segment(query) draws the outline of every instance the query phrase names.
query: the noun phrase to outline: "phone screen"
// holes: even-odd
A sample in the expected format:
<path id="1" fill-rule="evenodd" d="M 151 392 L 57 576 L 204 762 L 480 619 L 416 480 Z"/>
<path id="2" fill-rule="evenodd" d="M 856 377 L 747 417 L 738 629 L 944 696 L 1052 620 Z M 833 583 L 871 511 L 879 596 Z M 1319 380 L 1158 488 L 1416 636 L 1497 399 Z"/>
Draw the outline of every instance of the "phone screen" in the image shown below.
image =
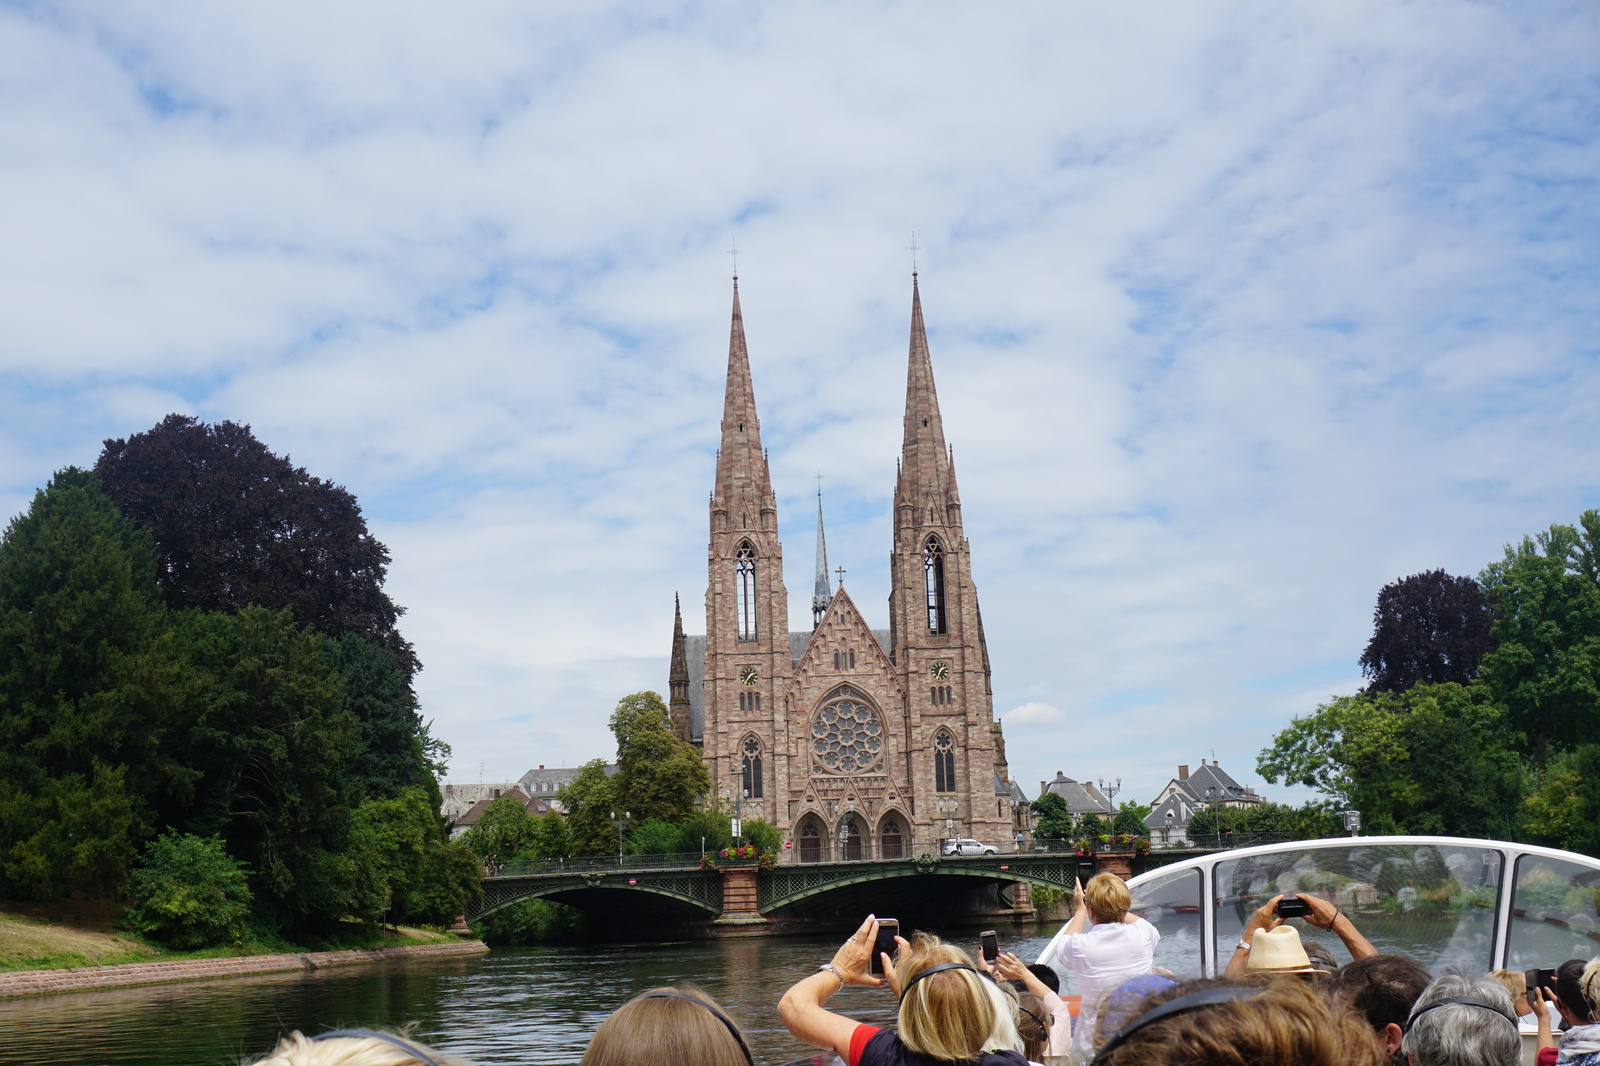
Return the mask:
<path id="1" fill-rule="evenodd" d="M 985 960 L 992 963 L 997 959 L 999 954 L 997 933 L 992 930 L 981 932 L 980 937 L 981 951 Z"/>
<path id="2" fill-rule="evenodd" d="M 899 924 L 897 919 L 878 919 L 877 933 L 868 967 L 868 974 L 874 976 L 884 976 L 882 953 L 888 953 L 892 958 L 897 950 L 895 939 L 899 932 Z"/>

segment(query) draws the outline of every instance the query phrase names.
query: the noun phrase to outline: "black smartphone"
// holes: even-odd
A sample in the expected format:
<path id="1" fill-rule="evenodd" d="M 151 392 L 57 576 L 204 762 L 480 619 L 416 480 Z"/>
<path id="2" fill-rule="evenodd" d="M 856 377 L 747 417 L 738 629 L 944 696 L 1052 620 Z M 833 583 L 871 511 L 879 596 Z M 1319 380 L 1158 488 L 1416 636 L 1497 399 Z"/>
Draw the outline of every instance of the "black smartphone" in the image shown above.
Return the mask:
<path id="1" fill-rule="evenodd" d="M 1287 895 L 1280 899 L 1275 908 L 1276 914 L 1281 918 L 1304 918 L 1312 912 L 1308 903 L 1296 895 Z"/>
<path id="2" fill-rule="evenodd" d="M 980 948 L 983 958 L 991 964 L 997 960 L 999 953 L 997 933 L 993 929 L 980 933 Z"/>
<path id="3" fill-rule="evenodd" d="M 1549 988 L 1554 996 L 1555 976 L 1555 970 L 1551 968 L 1538 968 L 1525 971 L 1525 980 L 1528 999 L 1530 1003 L 1537 1001 L 1539 988 Z"/>
<path id="4" fill-rule="evenodd" d="M 892 958 L 898 949 L 895 939 L 899 932 L 899 922 L 895 919 L 878 919 L 877 932 L 868 966 L 868 974 L 872 976 L 884 976 L 882 955 L 887 952 Z"/>

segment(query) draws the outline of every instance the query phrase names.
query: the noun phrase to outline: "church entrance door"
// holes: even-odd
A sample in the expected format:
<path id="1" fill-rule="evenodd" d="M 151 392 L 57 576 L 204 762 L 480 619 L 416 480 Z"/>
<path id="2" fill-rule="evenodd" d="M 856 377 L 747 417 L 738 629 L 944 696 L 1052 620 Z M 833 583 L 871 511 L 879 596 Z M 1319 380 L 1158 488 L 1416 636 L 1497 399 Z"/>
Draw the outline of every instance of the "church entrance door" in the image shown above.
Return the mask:
<path id="1" fill-rule="evenodd" d="M 805 863 L 820 862 L 822 857 L 820 836 L 815 822 L 807 822 L 800 833 L 800 862 Z"/>

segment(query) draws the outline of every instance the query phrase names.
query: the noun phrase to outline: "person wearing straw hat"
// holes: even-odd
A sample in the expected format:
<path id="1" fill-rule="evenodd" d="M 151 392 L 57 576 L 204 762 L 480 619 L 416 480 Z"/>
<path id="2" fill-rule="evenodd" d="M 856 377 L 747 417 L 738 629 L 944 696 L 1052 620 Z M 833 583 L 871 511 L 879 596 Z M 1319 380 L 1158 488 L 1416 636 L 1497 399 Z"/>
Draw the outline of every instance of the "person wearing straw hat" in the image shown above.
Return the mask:
<path id="1" fill-rule="evenodd" d="M 1271 898 L 1251 915 L 1225 971 L 1227 977 L 1236 978 L 1247 972 L 1254 972 L 1259 968 L 1253 961 L 1252 939 L 1264 931 L 1290 927 L 1284 925 L 1285 919 L 1278 914 L 1278 904 L 1286 898 L 1296 898 L 1305 903 L 1309 911 L 1303 918 L 1309 925 L 1336 933 L 1355 960 L 1376 956 L 1379 952 L 1359 931 L 1345 914 L 1333 903 L 1310 894 L 1279 894 Z M 1305 950 L 1296 931 L 1294 941 L 1296 949 L 1304 956 Z"/>
<path id="2" fill-rule="evenodd" d="M 1292 973 L 1299 974 L 1308 974 L 1316 972 L 1302 943 L 1298 931 L 1286 924 L 1274 928 L 1259 930 L 1255 933 L 1247 959 L 1246 972 L 1250 974 Z"/>

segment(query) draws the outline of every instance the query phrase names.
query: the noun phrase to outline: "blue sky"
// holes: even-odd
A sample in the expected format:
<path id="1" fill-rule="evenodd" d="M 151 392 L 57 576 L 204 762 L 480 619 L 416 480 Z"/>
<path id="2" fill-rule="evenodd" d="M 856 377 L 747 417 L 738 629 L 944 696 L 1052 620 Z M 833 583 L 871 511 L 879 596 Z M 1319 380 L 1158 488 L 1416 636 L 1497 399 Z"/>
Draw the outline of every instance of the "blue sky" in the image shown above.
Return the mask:
<path id="1" fill-rule="evenodd" d="M 1434 566 L 1474 574 L 1511 540 L 1600 505 L 1597 277 L 1600 11 L 1590 4 L 1380 3 L 1129 5 L 697 4 L 129 3 L 0 3 L 0 510 L 14 515 L 57 467 L 92 464 L 103 439 L 144 430 L 169 411 L 248 423 L 269 446 L 354 491 L 394 557 L 390 586 L 425 665 L 419 692 L 464 781 L 610 754 L 605 718 L 620 695 L 664 684 L 674 591 L 697 629 L 729 306 L 727 247 L 737 239 L 754 378 L 778 493 L 794 625 L 808 624 L 815 474 L 825 477 L 831 560 L 876 625 L 886 624 L 888 513 L 903 396 L 913 231 L 948 438 L 954 445 L 1002 714 L 1016 779 L 1122 777 L 1127 797 L 1149 799 L 1180 764 L 1210 757 L 1258 788 L 1253 759 L 1290 718 L 1353 688 L 1378 588 Z"/>

